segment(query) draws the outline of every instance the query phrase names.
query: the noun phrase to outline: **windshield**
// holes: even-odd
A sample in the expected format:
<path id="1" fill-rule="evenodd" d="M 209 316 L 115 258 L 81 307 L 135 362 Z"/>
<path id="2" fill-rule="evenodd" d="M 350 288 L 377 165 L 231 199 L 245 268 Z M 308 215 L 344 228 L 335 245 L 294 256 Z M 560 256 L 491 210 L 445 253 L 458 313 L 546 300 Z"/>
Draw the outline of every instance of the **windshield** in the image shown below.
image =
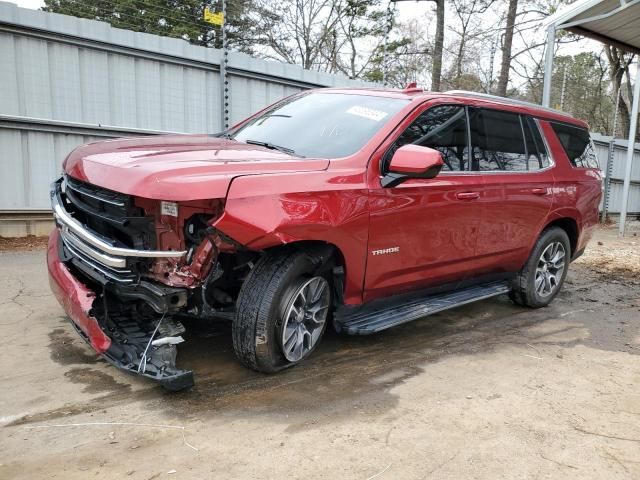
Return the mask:
<path id="1" fill-rule="evenodd" d="M 363 147 L 369 140 L 391 117 L 405 106 L 410 100 L 366 95 L 329 93 L 308 93 L 282 102 L 231 133 L 231 138 L 242 142 L 259 144 L 304 157 L 329 158 L 338 158 L 351 155 Z"/>

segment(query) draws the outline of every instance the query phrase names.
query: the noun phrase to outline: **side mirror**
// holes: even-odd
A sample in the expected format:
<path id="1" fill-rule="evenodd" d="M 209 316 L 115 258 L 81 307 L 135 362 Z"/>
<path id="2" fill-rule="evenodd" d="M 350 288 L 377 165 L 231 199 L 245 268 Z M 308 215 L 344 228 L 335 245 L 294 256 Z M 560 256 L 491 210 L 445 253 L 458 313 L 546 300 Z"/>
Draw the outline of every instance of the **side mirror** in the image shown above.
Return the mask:
<path id="1" fill-rule="evenodd" d="M 392 158 L 388 168 L 388 171 L 381 180 L 381 186 L 384 188 L 394 187 L 406 180 L 412 178 L 421 178 L 426 179 L 433 178 L 438 175 L 444 163 L 440 152 L 434 149 L 411 144 L 407 144 L 397 149 Z"/>

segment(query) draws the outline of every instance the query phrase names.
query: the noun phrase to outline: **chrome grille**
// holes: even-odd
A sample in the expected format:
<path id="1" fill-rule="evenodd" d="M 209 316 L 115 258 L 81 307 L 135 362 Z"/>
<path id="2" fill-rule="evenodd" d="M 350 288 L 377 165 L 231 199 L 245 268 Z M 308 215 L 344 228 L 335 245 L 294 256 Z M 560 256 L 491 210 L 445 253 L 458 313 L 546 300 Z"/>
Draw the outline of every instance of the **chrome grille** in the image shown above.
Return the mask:
<path id="1" fill-rule="evenodd" d="M 78 268 L 85 270 L 88 268 L 112 280 L 124 283 L 131 283 L 137 279 L 137 273 L 133 267 L 143 259 L 158 258 L 180 258 L 186 255 L 186 251 L 163 251 L 144 249 L 134 249 L 118 246 L 118 241 L 113 241 L 100 235 L 73 217 L 77 214 L 67 210 L 65 202 L 63 198 L 62 181 L 54 183 L 51 197 L 54 216 L 65 248 Z"/>
<path id="2" fill-rule="evenodd" d="M 61 235 L 64 246 L 72 256 L 75 264 L 91 276 L 91 273 L 86 271 L 83 266 L 97 272 L 108 279 L 120 283 L 132 283 L 137 280 L 137 275 L 131 269 L 119 269 L 111 268 L 103 264 L 97 262 L 81 251 L 81 249 L 75 244 L 70 241 L 68 237 Z"/>

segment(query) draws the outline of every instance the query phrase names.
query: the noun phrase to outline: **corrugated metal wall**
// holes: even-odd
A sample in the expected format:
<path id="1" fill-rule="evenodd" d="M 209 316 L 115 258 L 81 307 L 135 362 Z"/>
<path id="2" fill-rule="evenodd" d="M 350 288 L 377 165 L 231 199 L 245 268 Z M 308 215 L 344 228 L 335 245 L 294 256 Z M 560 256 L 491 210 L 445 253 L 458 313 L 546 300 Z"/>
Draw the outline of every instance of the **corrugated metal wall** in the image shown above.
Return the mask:
<path id="1" fill-rule="evenodd" d="M 613 214 L 619 214 L 622 206 L 622 195 L 628 142 L 624 140 L 615 140 L 610 171 L 610 184 L 608 193 L 607 212 Z M 631 184 L 630 185 L 628 205 L 628 212 L 634 214 L 640 214 L 640 144 L 636 144 L 635 149 L 632 166 Z M 594 134 L 593 136 L 597 154 L 602 169 L 606 175 L 610 154 L 610 144 L 613 138 Z M 607 198 L 603 198 L 603 203 L 606 199 Z"/>
<path id="2" fill-rule="evenodd" d="M 97 138 L 170 132 L 200 133 L 221 131 L 221 99 L 219 66 L 221 51 L 191 45 L 181 40 L 111 28 L 106 23 L 21 8 L 9 3 L 0 2 L 0 211 L 20 211 L 49 210 L 48 185 L 58 175 L 63 158 L 73 147 Z M 321 86 L 355 86 L 364 84 L 343 77 L 304 70 L 297 66 L 255 59 L 243 54 L 231 53 L 229 57 L 230 115 L 232 124 L 282 97 L 305 89 Z"/>
<path id="3" fill-rule="evenodd" d="M 49 209 L 48 184 L 59 174 L 61 162 L 68 152 L 76 146 L 99 138 L 169 132 L 215 132 L 221 130 L 219 66 L 221 51 L 191 45 L 181 40 L 111 28 L 106 23 L 21 8 L 10 3 L 0 2 L 0 212 L 29 212 Z M 232 123 L 285 96 L 307 88 L 322 86 L 353 86 L 364 84 L 342 77 L 305 70 L 297 66 L 255 59 L 243 54 L 231 53 L 229 59 L 231 118 Z M 617 141 L 614 151 L 608 212 L 615 213 L 620 211 L 626 142 Z M 640 212 L 640 147 L 635 156 L 629 207 L 630 212 Z M 596 147 L 604 171 L 608 156 L 609 138 L 596 136 Z"/>

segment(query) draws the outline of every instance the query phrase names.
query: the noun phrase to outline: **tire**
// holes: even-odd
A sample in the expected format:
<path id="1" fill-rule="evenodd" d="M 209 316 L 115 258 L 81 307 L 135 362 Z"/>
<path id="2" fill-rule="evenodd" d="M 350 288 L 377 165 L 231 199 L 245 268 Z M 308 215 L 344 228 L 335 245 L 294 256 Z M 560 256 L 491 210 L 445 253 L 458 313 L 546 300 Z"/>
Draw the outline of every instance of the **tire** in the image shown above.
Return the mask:
<path id="1" fill-rule="evenodd" d="M 268 252 L 257 262 L 247 277 L 239 293 L 232 328 L 233 344 L 236 356 L 247 367 L 259 372 L 273 373 L 294 365 L 309 357 L 317 347 L 328 324 L 331 305 L 331 291 L 327 274 L 317 273 L 325 261 L 322 255 L 304 252 L 291 248 L 283 248 L 278 251 Z M 294 312 L 291 307 L 299 298 L 298 292 L 309 282 L 326 282 L 328 298 L 323 324 L 307 336 L 302 335 L 309 344 L 314 337 L 313 343 L 301 358 L 286 358 L 284 346 L 285 325 L 289 325 L 285 316 L 290 312 Z M 297 332 L 296 338 L 301 334 Z"/>
<path id="2" fill-rule="evenodd" d="M 539 308 L 547 306 L 555 297 L 561 289 L 567 274 L 571 256 L 570 240 L 566 232 L 558 227 L 552 227 L 543 231 L 533 248 L 529 258 L 522 269 L 514 280 L 512 289 L 509 296 L 516 304 L 532 308 Z M 559 252 L 564 250 L 562 271 L 555 271 L 550 265 L 559 265 L 559 261 L 553 262 L 547 261 L 559 258 L 555 252 Z M 552 250 L 557 245 L 557 251 Z M 545 258 L 541 258 L 544 252 Z M 555 281 L 550 280 L 553 276 Z"/>

